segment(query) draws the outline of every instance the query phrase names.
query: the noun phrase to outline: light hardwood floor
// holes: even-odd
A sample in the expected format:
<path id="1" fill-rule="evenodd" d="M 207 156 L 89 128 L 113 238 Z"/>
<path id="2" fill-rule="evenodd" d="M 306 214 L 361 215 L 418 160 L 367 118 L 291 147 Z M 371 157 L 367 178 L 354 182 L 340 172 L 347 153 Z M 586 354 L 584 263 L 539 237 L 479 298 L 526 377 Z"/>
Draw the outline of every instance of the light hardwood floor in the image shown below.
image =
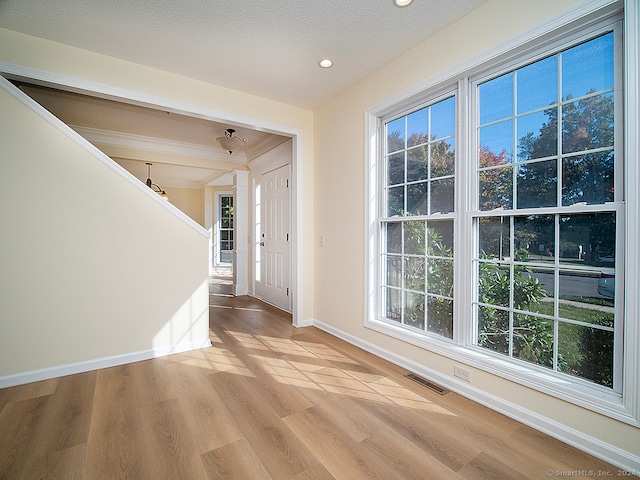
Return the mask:
<path id="1" fill-rule="evenodd" d="M 211 348 L 0 390 L 0 480 L 65 479 L 176 479 L 299 480 L 322 479 L 543 479 L 582 470 L 609 471 L 615 476 L 616 468 L 451 392 L 442 396 L 404 377 L 407 372 L 313 328 L 293 329 L 290 316 L 249 297 L 231 297 L 229 281 L 211 279 Z"/>

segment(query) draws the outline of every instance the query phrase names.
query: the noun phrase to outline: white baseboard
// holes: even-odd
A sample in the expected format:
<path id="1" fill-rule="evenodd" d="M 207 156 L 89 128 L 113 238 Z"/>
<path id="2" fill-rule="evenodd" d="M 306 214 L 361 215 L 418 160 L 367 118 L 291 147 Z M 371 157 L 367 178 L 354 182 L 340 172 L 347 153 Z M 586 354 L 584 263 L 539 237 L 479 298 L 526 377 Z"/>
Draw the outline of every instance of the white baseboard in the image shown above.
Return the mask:
<path id="1" fill-rule="evenodd" d="M 200 342 L 188 342 L 142 351 L 129 353 L 58 366 L 41 369 L 15 374 L 0 377 L 0 388 L 4 388 L 85 372 L 151 359 L 202 348 L 210 347 L 212 342 L 208 339 Z"/>
<path id="2" fill-rule="evenodd" d="M 317 320 L 313 320 L 313 326 L 381 358 L 437 383 L 446 388 L 548 435 L 618 467 L 625 472 L 640 472 L 640 457 L 617 447 L 590 436 L 489 393 L 464 382 L 431 369 L 422 364 L 413 361 Z"/>

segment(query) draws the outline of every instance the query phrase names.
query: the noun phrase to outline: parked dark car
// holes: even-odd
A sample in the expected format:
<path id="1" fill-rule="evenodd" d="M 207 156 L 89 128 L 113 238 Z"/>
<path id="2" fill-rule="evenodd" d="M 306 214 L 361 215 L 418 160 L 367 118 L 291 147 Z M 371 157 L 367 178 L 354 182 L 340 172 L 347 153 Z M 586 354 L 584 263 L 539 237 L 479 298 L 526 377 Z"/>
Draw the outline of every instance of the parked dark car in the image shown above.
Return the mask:
<path id="1" fill-rule="evenodd" d="M 598 283 L 598 293 L 604 297 L 613 298 L 615 297 L 615 271 L 602 271 Z"/>

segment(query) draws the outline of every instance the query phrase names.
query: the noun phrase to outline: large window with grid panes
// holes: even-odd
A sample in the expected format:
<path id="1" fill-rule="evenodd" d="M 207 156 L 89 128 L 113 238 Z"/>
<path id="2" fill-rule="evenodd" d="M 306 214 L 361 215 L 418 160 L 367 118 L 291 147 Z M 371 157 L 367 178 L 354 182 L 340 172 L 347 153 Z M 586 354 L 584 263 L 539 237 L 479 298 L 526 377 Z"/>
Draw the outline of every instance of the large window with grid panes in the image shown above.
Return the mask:
<path id="1" fill-rule="evenodd" d="M 375 210 L 374 254 L 371 261 L 373 305 L 368 325 L 444 354 L 449 349 L 473 351 L 486 366 L 493 361 L 531 372 L 537 378 L 559 379 L 582 390 L 621 396 L 623 375 L 624 264 L 625 212 L 622 142 L 621 25 L 612 22 L 569 37 L 558 38 L 543 52 L 533 48 L 513 59 L 484 65 L 420 95 L 378 115 L 377 147 L 370 189 L 376 193 L 369 207 Z"/>

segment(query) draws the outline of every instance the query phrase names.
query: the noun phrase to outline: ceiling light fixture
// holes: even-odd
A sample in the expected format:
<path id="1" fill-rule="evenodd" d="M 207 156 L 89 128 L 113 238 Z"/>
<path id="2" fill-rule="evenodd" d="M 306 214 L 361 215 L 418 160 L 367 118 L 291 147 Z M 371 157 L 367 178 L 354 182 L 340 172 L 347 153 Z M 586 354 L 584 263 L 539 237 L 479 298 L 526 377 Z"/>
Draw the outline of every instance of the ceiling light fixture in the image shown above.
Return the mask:
<path id="1" fill-rule="evenodd" d="M 329 59 L 324 59 L 320 61 L 319 64 L 322 68 L 329 68 L 333 65 L 333 61 Z"/>
<path id="2" fill-rule="evenodd" d="M 150 166 L 154 164 L 147 162 L 146 164 L 148 173 L 146 181 L 146 185 L 150 188 L 155 192 L 159 194 L 162 198 L 168 201 L 170 199 L 169 198 L 165 191 L 160 187 L 157 184 L 153 183 L 150 177 Z"/>
<path id="3" fill-rule="evenodd" d="M 235 151 L 242 150 L 247 142 L 247 138 L 237 136 L 234 129 L 230 128 L 224 131 L 224 136 L 216 138 L 216 140 L 224 150 L 225 150 L 231 155 Z"/>
<path id="4" fill-rule="evenodd" d="M 393 0 L 394 5 L 398 7 L 405 7 L 411 4 L 413 0 Z"/>

